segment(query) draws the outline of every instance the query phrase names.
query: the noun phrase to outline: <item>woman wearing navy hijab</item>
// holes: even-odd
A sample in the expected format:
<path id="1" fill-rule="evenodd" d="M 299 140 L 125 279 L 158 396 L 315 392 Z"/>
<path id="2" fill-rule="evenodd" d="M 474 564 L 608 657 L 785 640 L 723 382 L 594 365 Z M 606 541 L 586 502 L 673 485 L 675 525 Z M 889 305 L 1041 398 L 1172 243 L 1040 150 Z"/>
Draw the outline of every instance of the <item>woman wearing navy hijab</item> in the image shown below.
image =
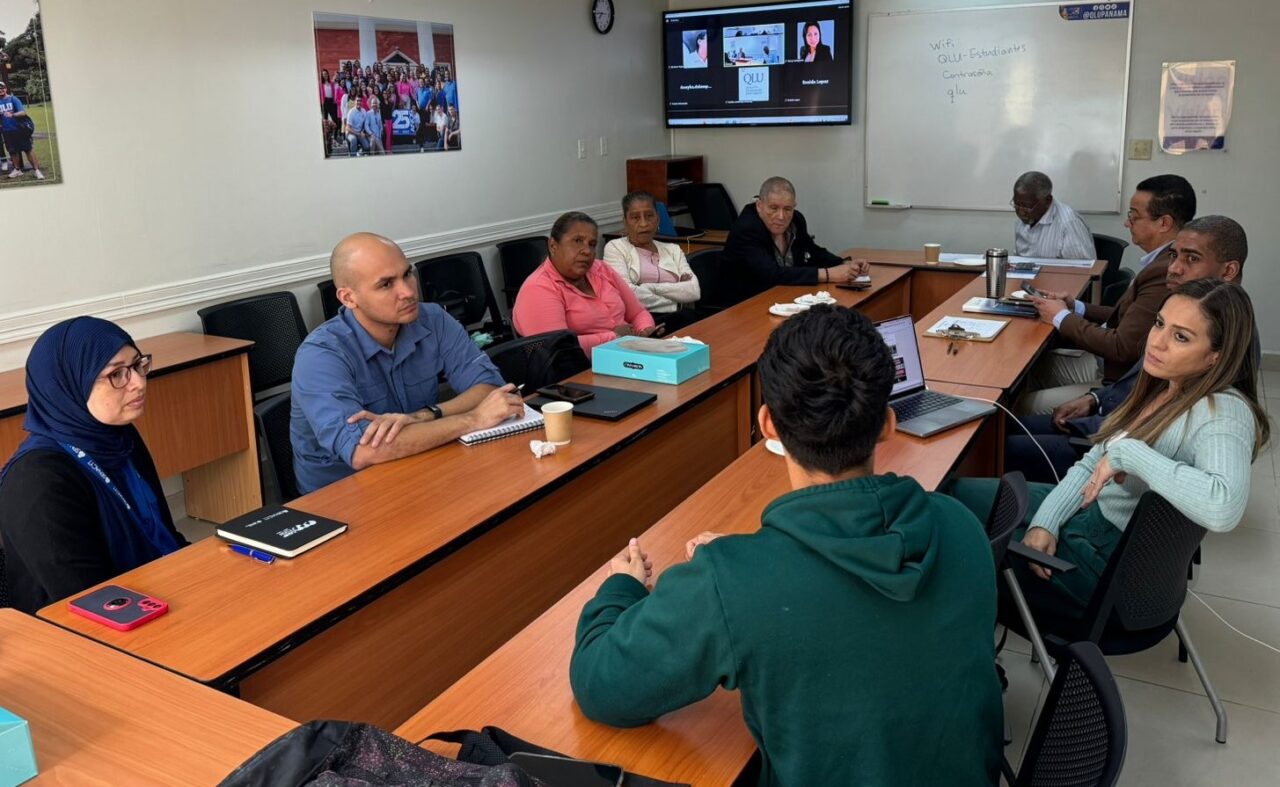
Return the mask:
<path id="1" fill-rule="evenodd" d="M 12 606 L 30 613 L 184 546 L 187 542 L 174 528 L 154 464 L 133 423 L 142 415 L 152 357 L 142 354 L 128 334 L 113 323 L 90 317 L 78 317 L 52 326 L 35 342 L 26 364 L 27 409 L 23 427 L 29 434 L 0 474 L 0 536 L 4 543 L 6 581 Z"/>

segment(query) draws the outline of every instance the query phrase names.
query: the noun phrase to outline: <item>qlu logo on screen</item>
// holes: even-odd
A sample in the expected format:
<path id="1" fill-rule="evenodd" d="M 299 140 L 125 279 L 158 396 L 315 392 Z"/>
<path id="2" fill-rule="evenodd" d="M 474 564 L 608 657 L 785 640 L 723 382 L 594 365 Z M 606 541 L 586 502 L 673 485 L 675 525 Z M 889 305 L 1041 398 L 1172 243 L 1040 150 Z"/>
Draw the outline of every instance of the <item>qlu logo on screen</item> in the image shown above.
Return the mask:
<path id="1" fill-rule="evenodd" d="M 769 70 L 766 66 L 757 68 L 742 68 L 738 70 L 739 82 L 739 92 L 738 101 L 743 102 L 752 102 L 767 101 L 769 97 Z"/>

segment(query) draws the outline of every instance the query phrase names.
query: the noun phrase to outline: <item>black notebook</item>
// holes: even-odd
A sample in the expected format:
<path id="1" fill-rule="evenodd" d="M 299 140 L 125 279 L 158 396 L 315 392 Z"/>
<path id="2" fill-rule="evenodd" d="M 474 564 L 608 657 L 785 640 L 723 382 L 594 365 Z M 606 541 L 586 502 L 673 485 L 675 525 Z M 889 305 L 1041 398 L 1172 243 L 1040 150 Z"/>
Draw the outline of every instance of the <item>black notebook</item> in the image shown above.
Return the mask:
<path id="1" fill-rule="evenodd" d="M 292 558 L 347 531 L 347 524 L 299 511 L 277 506 L 268 506 L 238 517 L 220 526 L 215 533 L 221 538 L 285 558 Z"/>

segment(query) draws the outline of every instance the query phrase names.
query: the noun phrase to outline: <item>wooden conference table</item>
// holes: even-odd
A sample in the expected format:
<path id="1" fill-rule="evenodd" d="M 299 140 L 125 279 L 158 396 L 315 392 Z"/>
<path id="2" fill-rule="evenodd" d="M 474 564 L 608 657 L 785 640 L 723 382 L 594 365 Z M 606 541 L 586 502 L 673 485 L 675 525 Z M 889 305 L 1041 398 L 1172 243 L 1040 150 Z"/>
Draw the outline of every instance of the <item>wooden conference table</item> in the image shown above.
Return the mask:
<path id="1" fill-rule="evenodd" d="M 88 785 L 208 785 L 215 784 L 260 749 L 295 726 L 295 722 L 145 664 L 10 608 L 0 610 L 0 704 L 28 721 L 40 775 L 27 784 Z"/>
<path id="2" fill-rule="evenodd" d="M 64 603 L 51 604 L 38 614 L 52 622 L 203 683 L 239 691 L 243 698 L 294 719 L 349 718 L 395 727 L 512 637 L 608 559 L 627 538 L 644 531 L 750 447 L 755 416 L 754 365 L 767 337 L 780 320 L 767 314 L 768 305 L 804 293 L 807 288 L 779 288 L 702 321 L 684 331 L 712 346 L 712 370 L 679 386 L 596 378 L 588 372 L 573 379 L 658 393 L 657 402 L 616 423 L 574 419 L 574 441 L 549 458 L 534 459 L 523 437 L 468 448 L 455 443 L 397 462 L 371 467 L 295 501 L 296 508 L 350 523 L 347 534 L 298 558 L 264 565 L 233 554 L 219 539 L 207 539 L 119 577 L 114 582 L 167 600 L 171 612 L 134 632 L 116 632 L 69 614 Z M 879 319 L 903 313 L 909 302 L 910 269 L 883 267 L 873 270 L 870 292 L 833 291 L 839 301 Z"/>
<path id="3" fill-rule="evenodd" d="M 842 252 L 846 256 L 866 259 L 875 264 L 909 267 L 913 269 L 911 315 L 919 322 L 977 275 L 983 273 L 983 268 L 943 262 L 931 263 L 923 261 L 923 249 L 907 250 L 896 250 L 858 247 Z M 1067 274 L 1088 277 L 1091 283 L 1090 299 L 1096 302 L 1101 293 L 1100 279 L 1108 263 L 1104 260 L 1095 260 L 1091 268 L 1042 265 L 1041 274 Z M 1016 288 L 1021 280 L 1009 279 L 1010 288 Z"/>
<path id="4" fill-rule="evenodd" d="M 981 314 L 966 314 L 961 307 L 974 296 L 985 296 L 985 278 L 972 278 L 957 291 L 939 304 L 915 324 L 921 349 L 922 364 L 928 380 L 964 384 L 980 384 L 1008 391 L 1015 388 L 1046 346 L 1053 333 L 1053 327 L 1037 319 L 1011 318 Z M 947 316 L 1008 320 L 1008 324 L 993 342 L 956 341 L 957 352 L 947 354 L 948 340 L 925 336 L 925 331 Z M 1066 291 L 1077 295 L 1088 288 L 1090 281 L 1086 273 L 1042 272 L 1032 282 L 1034 286 L 1052 291 Z M 913 294 L 918 270 L 912 277 Z"/>
<path id="5" fill-rule="evenodd" d="M 187 515 L 220 523 L 262 505 L 247 358 L 252 342 L 190 333 L 172 333 L 138 341 L 141 351 L 154 355 L 154 366 L 149 376 L 146 412 L 136 424 L 151 453 L 160 478 L 183 474 Z M 21 426 L 27 405 L 24 369 L 16 369 L 0 373 L 0 457 L 9 458 L 26 435 Z"/>

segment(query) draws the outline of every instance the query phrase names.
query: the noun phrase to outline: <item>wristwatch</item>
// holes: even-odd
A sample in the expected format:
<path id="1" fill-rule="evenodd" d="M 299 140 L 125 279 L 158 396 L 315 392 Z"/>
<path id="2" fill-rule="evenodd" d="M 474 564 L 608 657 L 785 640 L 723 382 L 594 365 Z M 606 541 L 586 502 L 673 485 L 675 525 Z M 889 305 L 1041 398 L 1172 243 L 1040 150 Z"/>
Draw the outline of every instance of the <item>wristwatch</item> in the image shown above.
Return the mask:
<path id="1" fill-rule="evenodd" d="M 432 414 L 434 420 L 440 420 L 445 417 L 443 412 L 439 406 L 433 404 L 429 404 L 425 406 Z"/>

